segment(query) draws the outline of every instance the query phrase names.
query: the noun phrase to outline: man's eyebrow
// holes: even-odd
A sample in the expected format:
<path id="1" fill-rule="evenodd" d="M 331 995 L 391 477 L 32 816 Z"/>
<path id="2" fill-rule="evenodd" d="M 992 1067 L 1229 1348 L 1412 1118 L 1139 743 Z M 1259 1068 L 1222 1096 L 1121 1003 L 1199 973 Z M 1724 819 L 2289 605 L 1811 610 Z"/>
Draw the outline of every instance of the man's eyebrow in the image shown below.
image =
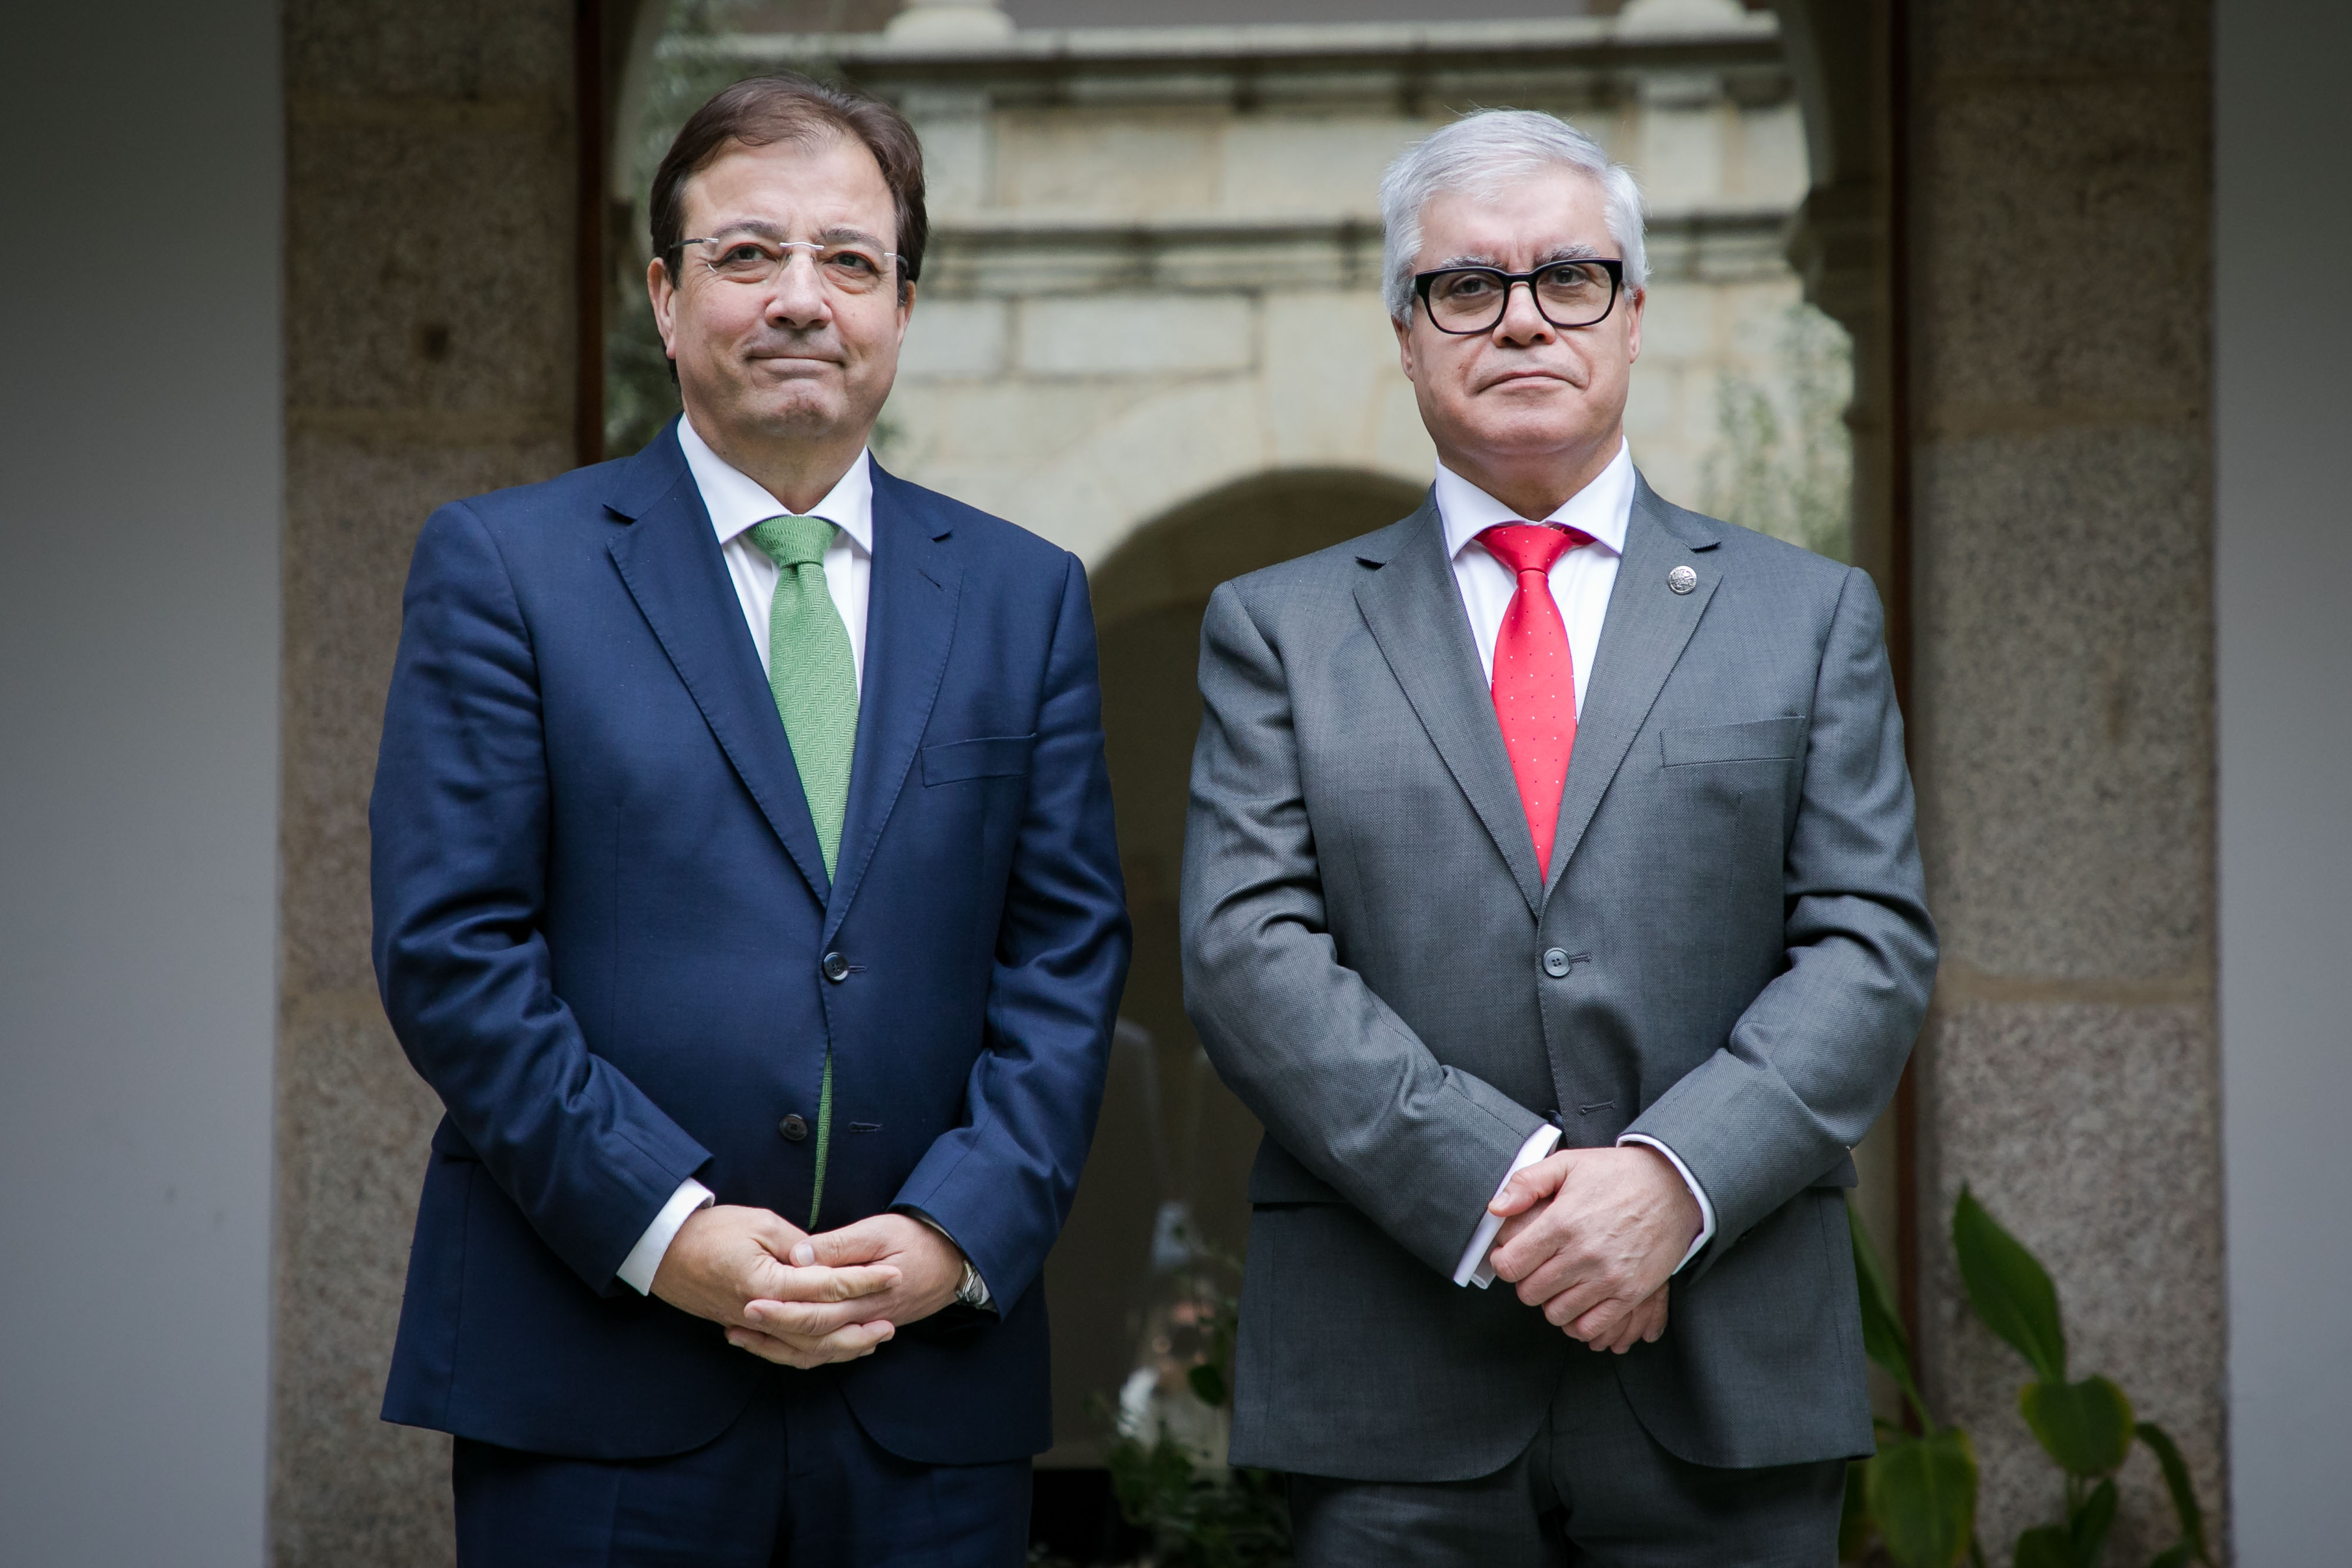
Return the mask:
<path id="1" fill-rule="evenodd" d="M 877 249 L 887 249 L 879 235 L 854 226 L 836 225 L 822 231 L 814 237 L 822 244 L 867 244 Z"/>
<path id="2" fill-rule="evenodd" d="M 1601 253 L 1591 246 L 1580 243 L 1568 243 L 1549 247 L 1536 256 L 1533 266 L 1538 269 L 1558 262 L 1601 259 Z M 1460 267 L 1483 267 L 1501 271 L 1510 270 L 1490 253 L 1465 253 L 1451 256 L 1440 262 L 1434 271 Z"/>
<path id="3" fill-rule="evenodd" d="M 742 234 L 779 242 L 788 241 L 791 237 L 785 226 L 762 218 L 741 217 L 729 220 L 711 231 L 712 236 Z M 886 249 L 879 236 L 853 225 L 836 225 L 821 231 L 814 237 L 815 243 L 827 245 L 866 244 L 879 249 Z"/>
<path id="4" fill-rule="evenodd" d="M 712 236 L 743 234 L 763 238 L 781 240 L 786 236 L 782 226 L 765 220 L 752 217 L 738 217 L 730 219 L 711 226 L 708 233 Z"/>

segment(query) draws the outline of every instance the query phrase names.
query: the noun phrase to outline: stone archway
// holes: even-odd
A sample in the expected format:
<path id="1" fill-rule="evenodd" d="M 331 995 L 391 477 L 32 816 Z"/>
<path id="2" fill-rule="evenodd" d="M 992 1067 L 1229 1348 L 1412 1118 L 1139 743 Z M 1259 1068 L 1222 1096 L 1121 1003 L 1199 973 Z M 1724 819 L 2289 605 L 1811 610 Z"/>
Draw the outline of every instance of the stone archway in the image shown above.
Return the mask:
<path id="1" fill-rule="evenodd" d="M 1042 1461 L 1049 1467 L 1097 1464 L 1101 1418 L 1092 1401 L 1113 1395 L 1136 1363 L 1154 1281 L 1152 1241 L 1180 1203 L 1201 1239 L 1238 1255 L 1247 1232 L 1246 1172 L 1259 1136 L 1258 1124 L 1208 1069 L 1182 1009 L 1177 925 L 1178 882 L 1192 747 L 1200 724 L 1196 673 L 1200 622 L 1213 590 L 1230 578 L 1359 536 L 1394 521 L 1420 504 L 1422 491 L 1392 477 L 1350 470 L 1286 470 L 1242 478 L 1182 504 L 1135 531 L 1090 574 L 1099 635 L 1107 739 L 1136 947 L 1101 1124 L 1067 1228 L 1046 1269 L 1054 1330 L 1056 1448 Z"/>

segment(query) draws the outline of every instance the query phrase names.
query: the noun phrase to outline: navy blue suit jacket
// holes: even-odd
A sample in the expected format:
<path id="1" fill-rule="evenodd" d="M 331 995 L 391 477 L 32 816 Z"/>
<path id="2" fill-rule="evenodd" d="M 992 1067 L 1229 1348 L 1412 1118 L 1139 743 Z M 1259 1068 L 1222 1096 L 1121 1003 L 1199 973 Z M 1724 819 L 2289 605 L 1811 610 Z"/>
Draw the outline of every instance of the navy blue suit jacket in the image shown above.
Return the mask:
<path id="1" fill-rule="evenodd" d="M 780 1135 L 788 1113 L 814 1120 L 827 1046 L 835 1056 L 833 1132 L 820 1228 L 906 1205 L 933 1217 L 982 1271 L 1003 1316 L 951 1309 L 854 1364 L 796 1375 L 833 1377 L 876 1440 L 919 1462 L 981 1462 L 1034 1454 L 1051 1442 L 1042 1265 L 1066 1215 L 1093 1132 L 1129 946 L 1101 737 L 1094 627 L 1076 559 L 1005 522 L 875 470 L 873 561 L 862 700 L 837 880 L 828 881 L 789 746 L 706 512 L 672 429 L 634 457 L 441 507 L 416 545 L 371 811 L 375 962 L 386 1011 L 409 1058 L 447 1110 L 431 1144 L 384 1417 L 538 1452 L 617 1459 L 683 1452 L 721 1433 L 772 1368 L 726 1343 L 721 1330 L 618 1282 L 615 1270 L 683 1179 L 697 1176 L 726 1202 L 808 1220 L 817 1142 Z M 848 972 L 828 982 L 820 961 L 837 951 Z"/>

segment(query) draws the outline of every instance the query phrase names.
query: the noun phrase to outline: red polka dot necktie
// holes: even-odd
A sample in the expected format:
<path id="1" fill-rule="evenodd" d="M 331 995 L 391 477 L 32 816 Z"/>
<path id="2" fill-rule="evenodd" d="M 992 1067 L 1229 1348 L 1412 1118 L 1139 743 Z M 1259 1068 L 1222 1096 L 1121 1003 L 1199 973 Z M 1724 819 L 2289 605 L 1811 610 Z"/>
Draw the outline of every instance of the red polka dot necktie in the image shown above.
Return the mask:
<path id="1" fill-rule="evenodd" d="M 1571 528 L 1517 523 L 1487 528 L 1475 538 L 1516 576 L 1517 587 L 1501 622 L 1494 650 L 1491 694 L 1533 841 L 1539 871 L 1548 876 L 1559 812 L 1577 728 L 1573 658 L 1563 619 L 1549 588 L 1549 570 L 1566 551 L 1591 542 L 1591 536 Z"/>

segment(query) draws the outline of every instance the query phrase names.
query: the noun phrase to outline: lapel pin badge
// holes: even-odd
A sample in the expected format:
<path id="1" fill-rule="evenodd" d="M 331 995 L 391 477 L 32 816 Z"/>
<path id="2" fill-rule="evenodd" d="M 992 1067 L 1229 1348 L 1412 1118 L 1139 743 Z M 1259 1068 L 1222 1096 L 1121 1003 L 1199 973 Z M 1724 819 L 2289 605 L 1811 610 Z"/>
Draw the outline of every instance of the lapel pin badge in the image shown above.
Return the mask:
<path id="1" fill-rule="evenodd" d="M 1677 565 L 1667 574 L 1667 584 L 1673 592 L 1685 596 L 1695 591 L 1697 584 L 1697 575 L 1694 569 L 1686 565 Z"/>

